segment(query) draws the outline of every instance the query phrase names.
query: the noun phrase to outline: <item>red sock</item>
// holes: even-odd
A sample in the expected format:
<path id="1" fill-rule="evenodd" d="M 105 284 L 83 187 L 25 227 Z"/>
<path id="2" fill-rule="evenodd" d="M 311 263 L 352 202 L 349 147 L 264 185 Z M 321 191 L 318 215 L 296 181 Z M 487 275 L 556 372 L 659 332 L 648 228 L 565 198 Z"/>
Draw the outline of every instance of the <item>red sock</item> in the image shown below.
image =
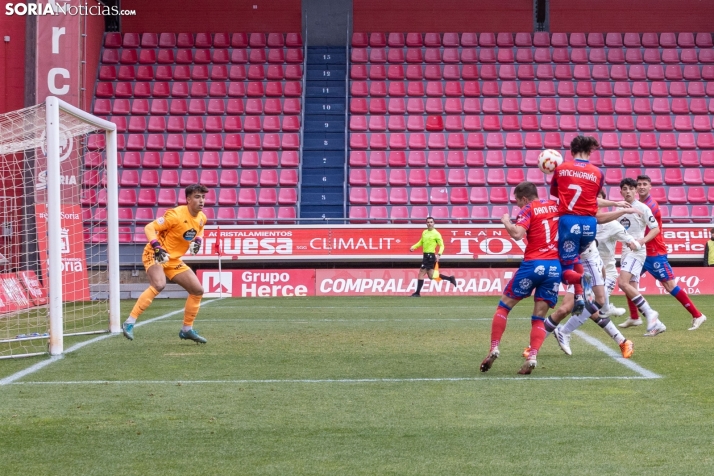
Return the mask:
<path id="1" fill-rule="evenodd" d="M 672 294 L 685 308 L 694 318 L 700 317 L 702 314 L 695 306 L 691 300 L 686 292 L 678 286 L 673 289 Z"/>
<path id="2" fill-rule="evenodd" d="M 578 295 L 582 295 L 584 291 L 582 287 L 581 280 L 578 280 L 578 282 L 574 283 L 574 294 Z M 580 275 L 581 279 L 584 272 L 583 264 L 579 262 L 574 265 L 573 270 Z"/>
<path id="3" fill-rule="evenodd" d="M 544 325 L 544 321 L 540 319 L 532 319 L 532 324 L 530 336 L 530 344 L 529 359 L 535 359 L 536 356 L 546 336 L 546 331 Z"/>
<path id="4" fill-rule="evenodd" d="M 566 270 L 562 272 L 562 278 L 563 282 L 569 285 L 574 285 L 581 282 L 582 275 L 577 273 L 575 270 Z"/>
<path id="5" fill-rule="evenodd" d="M 630 318 L 634 320 L 640 319 L 639 318 L 639 311 L 637 307 L 634 303 L 633 301 L 628 298 L 627 297 L 627 301 L 630 313 Z"/>
<path id="6" fill-rule="evenodd" d="M 492 323 L 491 334 L 491 350 L 498 346 L 504 332 L 506 328 L 508 315 L 511 310 L 500 305 L 499 305 L 493 317 Z"/>
<path id="7" fill-rule="evenodd" d="M 582 276 L 584 270 L 581 263 L 574 264 L 572 270 L 566 270 L 562 272 L 562 280 L 567 284 L 574 286 L 574 294 L 579 295 L 583 295 L 583 289 L 581 284 Z"/>

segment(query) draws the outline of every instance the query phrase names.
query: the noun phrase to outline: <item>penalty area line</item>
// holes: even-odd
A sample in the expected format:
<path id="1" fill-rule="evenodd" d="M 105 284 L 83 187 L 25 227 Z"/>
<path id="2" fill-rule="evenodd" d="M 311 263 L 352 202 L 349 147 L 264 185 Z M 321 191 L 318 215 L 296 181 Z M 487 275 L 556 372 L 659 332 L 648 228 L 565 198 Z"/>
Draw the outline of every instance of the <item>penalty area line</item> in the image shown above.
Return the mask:
<path id="1" fill-rule="evenodd" d="M 663 377 L 640 366 L 636 363 L 628 359 L 623 358 L 622 356 L 597 339 L 590 336 L 582 331 L 577 330 L 573 332 L 589 344 L 593 346 L 613 359 L 617 362 L 639 374 L 642 378 L 651 379 L 658 379 Z"/>
<path id="2" fill-rule="evenodd" d="M 654 377 L 636 376 L 553 376 L 551 377 L 452 377 L 434 378 L 365 378 L 343 379 L 248 379 L 226 380 L 136 380 L 112 381 L 95 380 L 77 381 L 36 381 L 12 382 L 11 385 L 136 385 L 147 384 L 156 385 L 160 384 L 179 385 L 202 384 L 326 384 L 390 383 L 451 382 L 496 381 L 529 381 L 533 380 L 542 381 L 566 380 L 647 380 Z"/>
<path id="3" fill-rule="evenodd" d="M 51 358 L 37 363 L 29 367 L 7 377 L 0 379 L 0 387 L 15 383 L 20 379 L 26 376 L 34 373 L 58 361 L 63 359 L 64 355 L 80 349 L 86 346 L 120 334 L 105 334 L 76 344 L 64 350 L 63 354 L 49 357 Z M 170 317 L 183 312 L 185 309 L 179 309 L 145 321 L 138 322 L 134 327 L 138 327 Z M 208 301 L 204 301 L 199 305 L 203 306 L 222 299 L 222 297 Z"/>

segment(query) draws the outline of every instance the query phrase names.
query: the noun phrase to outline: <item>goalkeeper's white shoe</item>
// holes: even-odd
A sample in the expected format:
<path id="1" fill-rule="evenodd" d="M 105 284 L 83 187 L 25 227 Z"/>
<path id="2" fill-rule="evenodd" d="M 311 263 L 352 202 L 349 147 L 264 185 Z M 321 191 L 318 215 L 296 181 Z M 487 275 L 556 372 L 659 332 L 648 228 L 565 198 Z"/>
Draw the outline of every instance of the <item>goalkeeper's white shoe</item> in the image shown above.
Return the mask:
<path id="1" fill-rule="evenodd" d="M 687 330 L 695 330 L 699 328 L 707 319 L 705 315 L 702 314 L 701 316 L 692 319 L 692 326 Z"/>

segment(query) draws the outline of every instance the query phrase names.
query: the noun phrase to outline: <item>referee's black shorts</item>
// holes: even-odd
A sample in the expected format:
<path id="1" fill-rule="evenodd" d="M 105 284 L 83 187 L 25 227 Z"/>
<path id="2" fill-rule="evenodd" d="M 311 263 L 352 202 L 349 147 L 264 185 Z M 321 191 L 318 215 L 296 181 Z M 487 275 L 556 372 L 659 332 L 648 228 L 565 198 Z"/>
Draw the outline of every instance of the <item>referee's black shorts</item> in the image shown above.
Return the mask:
<path id="1" fill-rule="evenodd" d="M 434 269 L 437 261 L 436 258 L 436 254 L 432 253 L 424 253 L 423 256 L 421 267 L 422 268 L 427 270 Z"/>

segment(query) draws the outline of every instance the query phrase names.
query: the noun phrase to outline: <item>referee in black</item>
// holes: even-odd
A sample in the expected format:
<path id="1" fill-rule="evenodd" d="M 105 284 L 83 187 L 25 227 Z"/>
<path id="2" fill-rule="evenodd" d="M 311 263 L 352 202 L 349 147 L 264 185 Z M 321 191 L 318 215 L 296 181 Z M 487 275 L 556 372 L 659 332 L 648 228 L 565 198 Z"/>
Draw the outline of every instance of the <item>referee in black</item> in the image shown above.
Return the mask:
<path id="1" fill-rule="evenodd" d="M 423 231 L 422 235 L 420 240 L 410 248 L 410 253 L 421 247 L 423 248 L 423 258 L 418 277 L 417 291 L 410 296 L 412 297 L 421 297 L 420 292 L 423 286 L 425 276 L 428 275 L 430 279 L 433 279 L 434 268 L 440 257 L 444 251 L 444 243 L 441 234 L 434 228 L 435 222 L 433 217 L 427 217 L 426 220 L 427 229 Z M 456 288 L 457 285 L 455 277 L 438 274 L 440 278 L 449 282 Z M 437 244 L 440 248 L 440 252 L 436 253 Z"/>

